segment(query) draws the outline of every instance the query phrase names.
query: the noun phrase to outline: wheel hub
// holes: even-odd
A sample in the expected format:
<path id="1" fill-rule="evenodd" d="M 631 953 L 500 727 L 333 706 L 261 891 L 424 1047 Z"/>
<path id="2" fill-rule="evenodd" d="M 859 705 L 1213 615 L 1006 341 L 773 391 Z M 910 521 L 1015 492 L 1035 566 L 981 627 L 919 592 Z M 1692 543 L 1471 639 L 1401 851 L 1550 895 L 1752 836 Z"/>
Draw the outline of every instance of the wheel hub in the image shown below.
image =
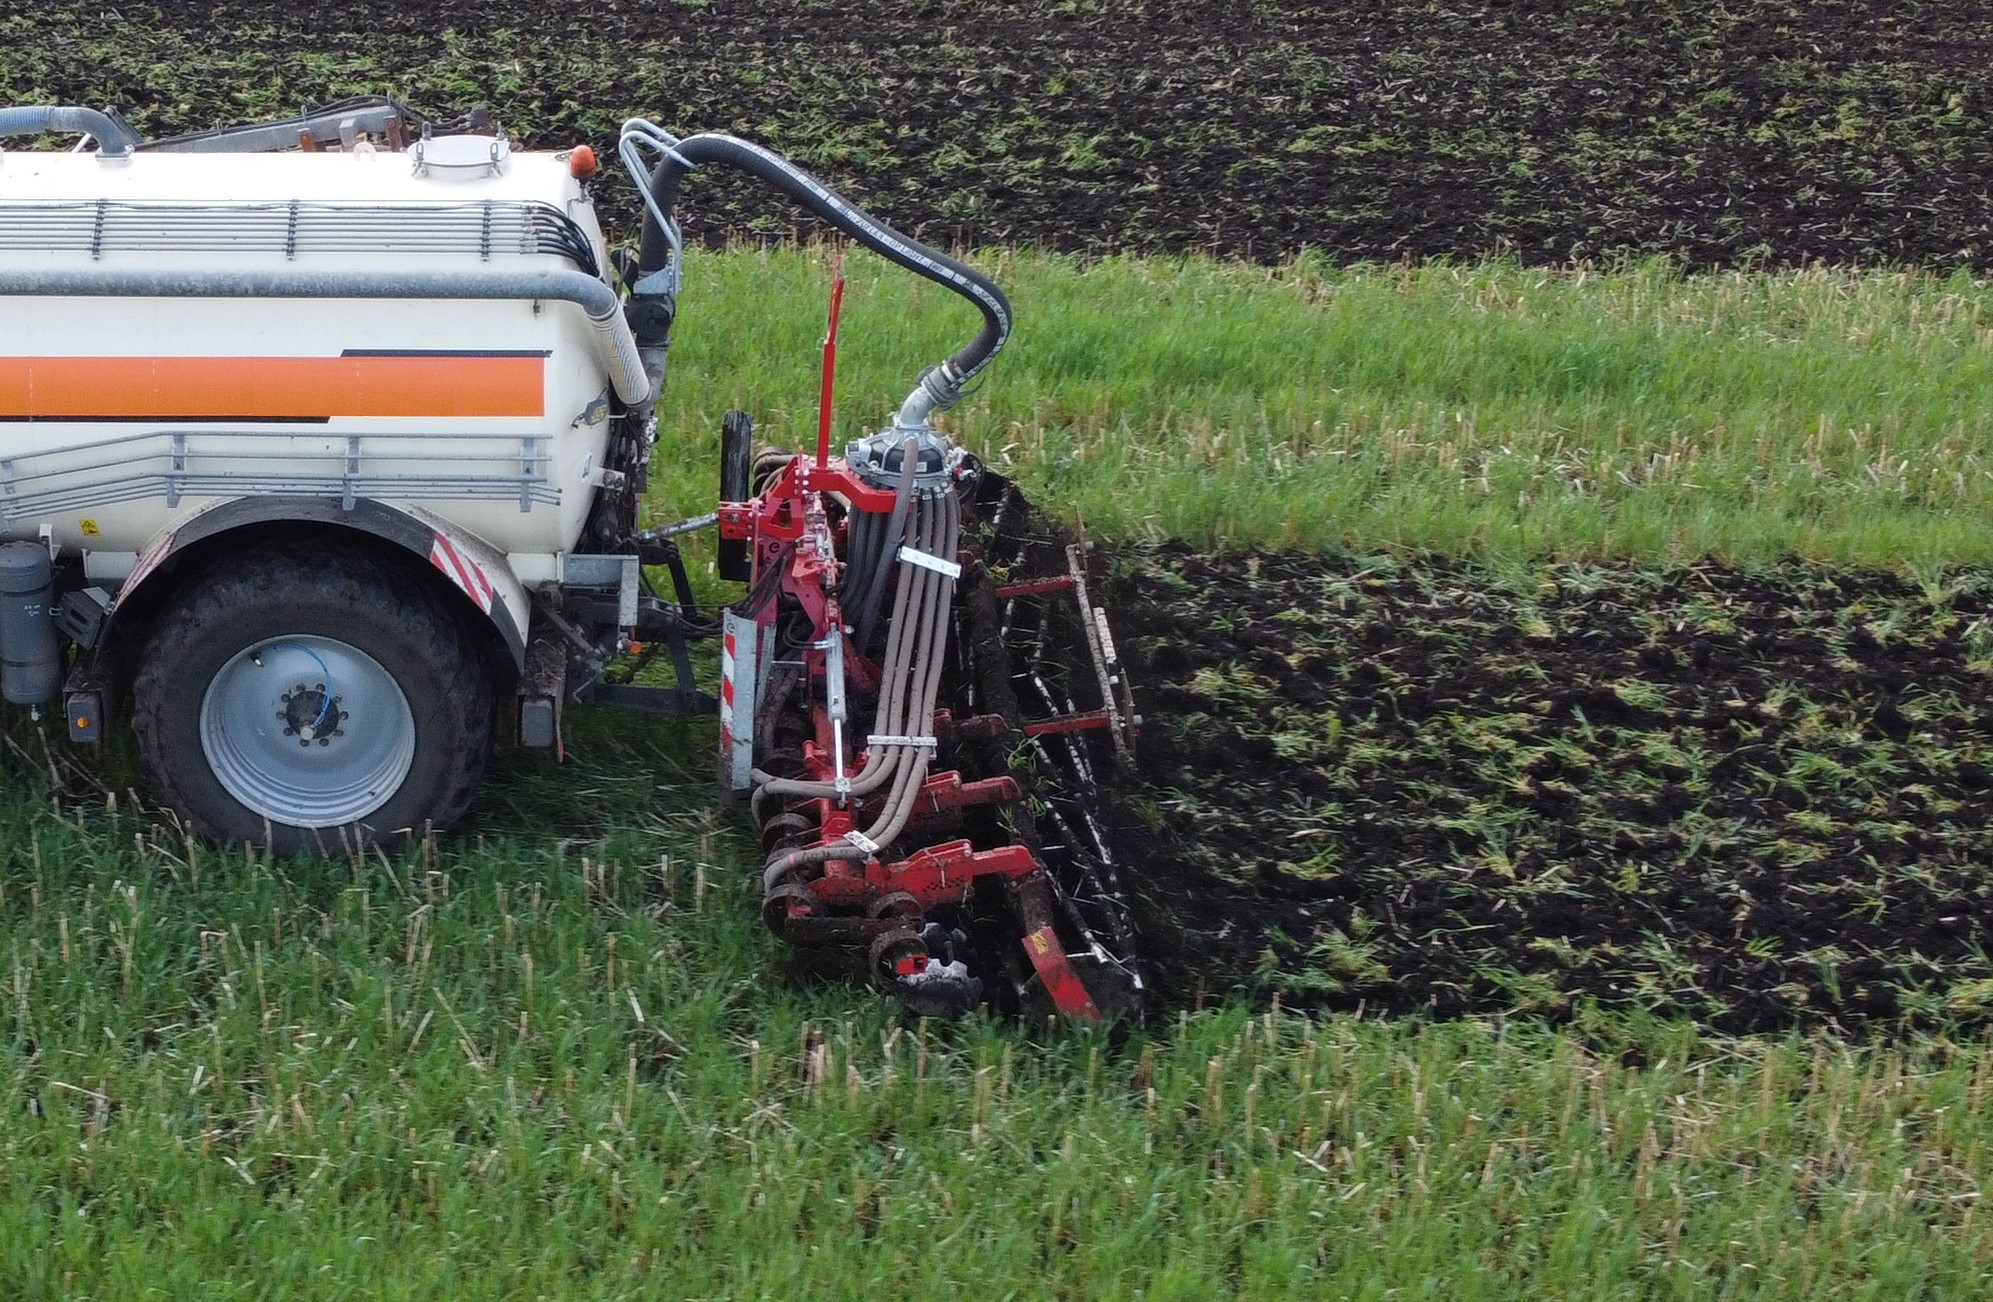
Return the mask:
<path id="1" fill-rule="evenodd" d="M 284 708 L 276 716 L 284 722 L 284 736 L 298 736 L 300 745 L 308 746 L 315 740 L 320 747 L 329 746 L 334 737 L 344 737 L 344 729 L 340 726 L 350 715 L 340 708 L 340 697 L 329 695 L 323 681 L 310 688 L 301 682 L 281 696 Z"/>
<path id="2" fill-rule="evenodd" d="M 246 647 L 222 665 L 208 686 L 201 708 L 201 740 L 212 772 L 229 794 L 257 815 L 292 826 L 314 828 L 338 827 L 372 815 L 389 801 L 412 769 L 416 746 L 416 725 L 408 697 L 394 675 L 368 653 L 336 638 L 297 633 Z"/>

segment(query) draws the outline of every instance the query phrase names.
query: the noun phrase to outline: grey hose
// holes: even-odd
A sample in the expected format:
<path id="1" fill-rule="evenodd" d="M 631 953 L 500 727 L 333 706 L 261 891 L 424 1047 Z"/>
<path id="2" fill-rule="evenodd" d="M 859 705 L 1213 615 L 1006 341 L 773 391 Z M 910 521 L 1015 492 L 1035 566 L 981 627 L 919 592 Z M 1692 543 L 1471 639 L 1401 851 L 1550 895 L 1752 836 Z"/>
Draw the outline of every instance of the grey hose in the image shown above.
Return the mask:
<path id="1" fill-rule="evenodd" d="M 923 642 L 916 664 L 904 666 L 904 679 L 889 694 L 882 690 L 883 728 L 931 727 L 943 671 L 955 580 L 920 566 L 901 591 L 917 590 L 911 599 L 918 607 L 914 626 Z M 929 768 L 932 749 L 919 743 L 871 747 L 865 774 L 873 791 L 890 779 L 893 787 L 873 825 L 858 835 L 880 849 L 893 843 L 910 821 Z M 960 543 L 959 504 L 951 492 L 923 499 L 928 509 L 917 515 L 918 545 L 931 554 L 952 555 Z M 764 870 L 764 886 L 771 890 L 804 868 L 833 861 L 869 858 L 872 852 L 857 842 L 841 842 L 790 851 L 770 858 Z M 832 784 L 768 779 L 764 788 L 774 793 L 825 798 L 836 792 Z M 756 772 L 757 783 L 767 776 Z"/>
<path id="2" fill-rule="evenodd" d="M 955 580 L 944 575 L 933 574 L 933 605 L 928 612 L 931 641 L 919 670 L 923 677 L 918 689 L 913 723 L 925 730 L 931 730 L 945 658 Z M 933 751 L 928 745 L 907 746 L 895 792 L 882 810 L 880 820 L 863 835 L 881 848 L 895 842 L 910 820 L 928 772 Z M 929 553 L 953 557 L 959 544 L 959 506 L 953 494 L 943 493 L 939 501 L 942 506 L 938 546 Z"/>
<path id="3" fill-rule="evenodd" d="M 943 577 L 925 568 L 909 566 L 896 592 L 893 612 L 889 624 L 889 639 L 883 665 L 875 732 L 881 735 L 903 735 L 912 722 L 909 690 L 915 685 L 914 662 L 920 651 L 915 642 L 928 634 L 926 615 L 928 589 Z M 884 785 L 896 770 L 905 747 L 869 746 L 865 765 L 848 779 L 848 794 L 861 797 L 870 795 Z M 798 779 L 785 779 L 756 768 L 750 776 L 758 788 L 774 796 L 826 798 L 840 794 L 833 783 Z M 931 501 L 923 495 L 915 509 L 915 530 L 923 546 L 932 528 Z"/>
<path id="4" fill-rule="evenodd" d="M 104 158 L 128 158 L 139 143 L 137 136 L 130 128 L 103 112 L 85 107 L 45 105 L 0 108 L 0 137 L 72 132 L 88 135 L 97 141 L 99 155 Z"/>

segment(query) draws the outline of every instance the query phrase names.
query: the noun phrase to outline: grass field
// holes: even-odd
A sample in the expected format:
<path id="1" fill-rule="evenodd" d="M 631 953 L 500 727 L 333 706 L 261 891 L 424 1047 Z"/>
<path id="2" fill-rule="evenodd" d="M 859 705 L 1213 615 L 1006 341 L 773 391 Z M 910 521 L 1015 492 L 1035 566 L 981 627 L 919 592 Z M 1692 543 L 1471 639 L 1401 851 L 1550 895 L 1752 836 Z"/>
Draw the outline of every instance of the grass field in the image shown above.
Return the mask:
<path id="1" fill-rule="evenodd" d="M 1893 569 L 1993 560 L 1993 469 L 1986 450 L 1993 441 L 1993 289 L 1968 276 L 1827 271 L 1686 276 L 1664 262 L 1556 272 L 1502 263 L 1340 268 L 1309 259 L 1272 269 L 1198 259 L 1073 260 L 1017 254 L 990 263 L 1018 303 L 1017 345 L 955 426 L 1039 493 L 1121 539 L 1182 539 L 1195 545 L 1406 549 L 1517 558 L 1769 559 L 1789 555 Z M 771 440 L 806 443 L 814 433 L 814 376 L 829 269 L 819 258 L 785 250 L 693 260 L 675 372 L 673 434 L 682 446 L 715 446 L 720 412 L 729 404 L 772 415 Z M 850 259 L 840 428 L 850 433 L 890 412 L 911 373 L 958 342 L 968 328 L 959 302 L 862 255 Z M 703 502 L 713 459 L 696 455 L 672 493 Z"/>
<path id="2" fill-rule="evenodd" d="M 1982 1279 L 1990 1244 L 1976 1211 L 1993 1143 L 1993 1071 L 1982 1051 L 1943 1040 L 1856 1049 L 1829 1039 L 1716 1040 L 1680 1023 L 1601 1020 L 1558 1032 L 1531 1021 L 1307 1021 L 1231 1007 L 1173 1017 L 1126 1038 L 983 1023 L 905 1028 L 855 991 L 785 992 L 724 838 L 712 836 L 700 776 L 673 736 L 628 740 L 584 737 L 593 760 L 552 790 L 543 775 L 508 765 L 479 811 L 482 838 L 388 860 L 279 864 L 191 847 L 125 803 L 68 814 L 28 801 L 7 808 L 5 1126 L 0 1132 L 0 1278 L 9 1296 L 839 1296 L 972 1289 L 994 1296 L 1386 1296 L 1642 1295 L 1907 1296 Z M 564 832 L 611 819 L 581 838 L 550 840 L 544 822 L 559 801 Z M 6 778 L 34 780 L 16 754 Z"/>
<path id="3" fill-rule="evenodd" d="M 461 835 L 395 856 L 285 862 L 193 845 L 144 808 L 128 750 L 75 754 L 15 712 L 0 759 L 0 1177 L 0 1293 L 9 1296 L 997 1296 L 1975 1296 L 1993 1275 L 1993 1234 L 1976 1213 L 1993 1167 L 1993 1059 L 1978 1023 L 1929 1022 L 1916 1034 L 1717 1036 L 1683 1020 L 1576 1004 L 1554 1022 L 1494 1008 L 1466 1018 L 1293 1017 L 1214 988 L 1144 1028 L 1101 1034 L 994 1023 L 904 1027 L 862 990 L 788 985 L 779 948 L 754 921 L 749 838 L 712 808 L 708 728 L 582 714 L 563 770 L 534 755 L 502 754 Z M 1985 562 L 1989 286 L 1966 279 L 1822 272 L 1683 278 L 1660 266 L 1552 273 L 1501 265 L 1344 270 L 1004 255 L 1024 332 L 956 424 L 1053 509 L 1081 509 L 1108 536 L 1378 549 L 1424 546 L 1497 558 L 1514 588 L 1556 558 L 1853 560 L 1919 575 Z M 796 442 L 808 427 L 824 268 L 813 252 L 735 252 L 694 262 L 674 362 L 667 441 L 684 459 L 652 503 L 658 519 L 705 509 L 721 409 L 759 410 L 770 442 Z M 849 430 L 891 409 L 912 369 L 963 333 L 955 308 L 854 260 L 841 410 Z"/>

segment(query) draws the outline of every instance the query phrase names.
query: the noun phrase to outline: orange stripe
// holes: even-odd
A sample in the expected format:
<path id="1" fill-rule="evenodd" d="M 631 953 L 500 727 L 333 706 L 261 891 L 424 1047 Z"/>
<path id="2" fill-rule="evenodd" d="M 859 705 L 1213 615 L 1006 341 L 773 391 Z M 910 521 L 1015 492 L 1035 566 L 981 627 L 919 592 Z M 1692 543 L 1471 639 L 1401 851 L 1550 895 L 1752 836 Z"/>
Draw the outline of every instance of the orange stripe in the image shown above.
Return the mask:
<path id="1" fill-rule="evenodd" d="M 544 358 L 537 356 L 420 356 L 89 358 L 62 357 L 0 358 L 0 419 L 42 418 L 227 417 L 282 419 L 340 417 L 536 417 L 544 415 Z"/>

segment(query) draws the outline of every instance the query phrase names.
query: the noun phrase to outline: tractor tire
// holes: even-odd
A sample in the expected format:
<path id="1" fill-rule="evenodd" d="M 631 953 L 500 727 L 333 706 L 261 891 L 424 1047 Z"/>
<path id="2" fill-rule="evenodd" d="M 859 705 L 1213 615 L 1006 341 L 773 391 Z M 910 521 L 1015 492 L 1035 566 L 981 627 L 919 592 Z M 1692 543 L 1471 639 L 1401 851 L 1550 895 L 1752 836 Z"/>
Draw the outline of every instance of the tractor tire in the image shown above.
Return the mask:
<path id="1" fill-rule="evenodd" d="M 492 689 L 485 664 L 459 618 L 412 576 L 350 548 L 273 547 L 222 561 L 190 580 L 156 621 L 134 682 L 135 727 L 144 764 L 161 799 L 213 842 L 264 844 L 279 853 L 349 850 L 444 829 L 464 814 L 484 767 L 491 737 Z"/>

